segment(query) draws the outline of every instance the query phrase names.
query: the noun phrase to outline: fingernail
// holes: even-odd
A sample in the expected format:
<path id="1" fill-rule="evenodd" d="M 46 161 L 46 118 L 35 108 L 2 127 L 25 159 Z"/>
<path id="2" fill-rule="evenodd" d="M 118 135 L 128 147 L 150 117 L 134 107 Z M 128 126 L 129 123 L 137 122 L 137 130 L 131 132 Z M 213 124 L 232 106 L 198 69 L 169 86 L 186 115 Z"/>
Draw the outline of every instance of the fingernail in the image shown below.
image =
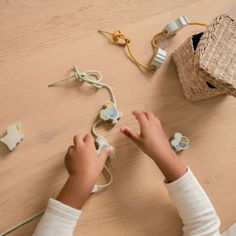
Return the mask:
<path id="1" fill-rule="evenodd" d="M 120 129 L 121 132 L 123 132 L 127 129 L 126 128 L 125 126 L 121 126 Z"/>
<path id="2" fill-rule="evenodd" d="M 112 152 L 114 148 L 113 146 L 109 146 L 108 149 L 109 152 Z"/>

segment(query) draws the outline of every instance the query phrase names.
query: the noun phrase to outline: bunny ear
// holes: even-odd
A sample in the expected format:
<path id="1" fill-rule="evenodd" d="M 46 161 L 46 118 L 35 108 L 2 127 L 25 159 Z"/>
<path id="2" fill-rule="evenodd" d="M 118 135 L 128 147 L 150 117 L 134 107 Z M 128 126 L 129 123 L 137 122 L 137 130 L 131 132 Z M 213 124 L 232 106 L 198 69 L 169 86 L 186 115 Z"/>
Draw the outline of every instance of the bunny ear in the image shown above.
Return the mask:
<path id="1" fill-rule="evenodd" d="M 176 139 L 179 143 L 180 141 L 183 136 L 180 132 L 176 132 L 174 135 L 174 139 Z"/>
<path id="2" fill-rule="evenodd" d="M 177 147 L 179 146 L 179 142 L 177 140 L 173 139 L 171 142 L 171 145 L 176 148 Z"/>

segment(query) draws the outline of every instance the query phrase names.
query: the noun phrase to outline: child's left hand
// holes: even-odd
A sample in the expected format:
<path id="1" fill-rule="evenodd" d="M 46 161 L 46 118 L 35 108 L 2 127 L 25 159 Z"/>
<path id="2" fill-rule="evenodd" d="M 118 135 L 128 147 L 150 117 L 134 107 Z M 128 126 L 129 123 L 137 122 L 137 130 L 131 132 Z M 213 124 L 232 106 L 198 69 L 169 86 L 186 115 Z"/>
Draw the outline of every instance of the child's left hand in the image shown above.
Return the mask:
<path id="1" fill-rule="evenodd" d="M 65 157 L 65 165 L 68 172 L 70 176 L 57 198 L 60 201 L 66 204 L 76 208 L 81 208 L 82 206 L 88 198 L 98 178 L 102 171 L 107 158 L 111 151 L 113 147 L 108 147 L 101 152 L 100 155 L 97 155 L 96 150 L 94 143 L 94 138 L 89 134 L 84 136 L 80 135 L 76 135 L 73 140 L 75 145 L 70 146 Z"/>

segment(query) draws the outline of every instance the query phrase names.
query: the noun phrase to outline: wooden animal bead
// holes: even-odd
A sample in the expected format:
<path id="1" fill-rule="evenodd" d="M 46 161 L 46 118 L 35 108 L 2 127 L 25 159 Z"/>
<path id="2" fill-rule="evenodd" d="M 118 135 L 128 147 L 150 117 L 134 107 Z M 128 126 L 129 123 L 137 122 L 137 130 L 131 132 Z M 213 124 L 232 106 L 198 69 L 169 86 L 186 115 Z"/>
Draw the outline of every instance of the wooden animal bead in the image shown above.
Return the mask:
<path id="1" fill-rule="evenodd" d="M 105 121 L 110 121 L 113 123 L 111 124 L 116 124 L 122 115 L 122 112 L 119 111 L 115 105 L 111 101 L 107 101 L 104 106 L 104 107 L 100 112 L 100 118 Z"/>
<path id="2" fill-rule="evenodd" d="M 187 137 L 182 135 L 181 133 L 177 132 L 172 136 L 170 143 L 172 148 L 177 152 L 184 150 L 189 148 L 189 142 L 190 142 L 188 138 Z"/>
<path id="3" fill-rule="evenodd" d="M 11 152 L 14 148 L 15 148 L 17 144 L 21 142 L 24 137 L 24 136 L 21 130 L 21 124 L 22 123 L 18 122 L 14 124 L 9 126 L 7 129 L 6 135 L 0 139 L 0 141 L 6 145 Z"/>
<path id="4" fill-rule="evenodd" d="M 103 137 L 102 136 L 98 136 L 95 141 L 97 148 L 97 154 L 99 155 L 103 149 L 109 146 L 110 146 L 110 145 L 107 140 Z M 110 160 L 114 158 L 115 156 L 115 148 L 112 148 L 114 149 L 110 152 L 109 157 Z"/>

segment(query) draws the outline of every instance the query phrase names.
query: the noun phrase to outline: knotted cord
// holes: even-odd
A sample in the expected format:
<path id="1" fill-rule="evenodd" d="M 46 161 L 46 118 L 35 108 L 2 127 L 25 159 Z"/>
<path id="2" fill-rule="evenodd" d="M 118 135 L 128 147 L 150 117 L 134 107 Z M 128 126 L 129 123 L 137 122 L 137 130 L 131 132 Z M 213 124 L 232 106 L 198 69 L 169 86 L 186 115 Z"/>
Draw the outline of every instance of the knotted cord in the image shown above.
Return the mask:
<path id="1" fill-rule="evenodd" d="M 101 33 L 109 35 L 112 37 L 112 42 L 116 45 L 124 47 L 127 47 L 128 52 L 131 60 L 138 66 L 139 66 L 144 69 L 149 70 L 154 70 L 153 66 L 145 65 L 138 60 L 135 55 L 133 51 L 130 46 L 131 40 L 127 37 L 119 30 L 114 31 L 113 33 L 103 30 L 98 30 L 99 33 Z M 164 35 L 168 32 L 165 30 L 163 30 L 154 35 L 151 41 L 151 44 L 154 50 L 160 48 L 160 46 L 157 42 L 157 38 L 160 36 L 166 36 Z M 191 22 L 193 23 L 188 23 L 188 25 L 192 25 L 207 26 L 207 24 L 203 23 L 195 22 Z"/>
<path id="2" fill-rule="evenodd" d="M 112 36 L 112 40 L 114 44 L 119 45 L 117 46 L 127 47 L 128 52 L 131 60 L 137 65 L 147 70 L 153 70 L 153 67 L 146 65 L 145 65 L 138 60 L 134 54 L 130 46 L 130 39 L 126 37 L 122 34 L 120 30 L 118 30 L 113 33 L 108 32 L 103 30 L 98 30 L 98 32 L 105 34 L 111 35 Z M 122 41 L 123 39 L 123 43 Z"/>
<path id="3" fill-rule="evenodd" d="M 106 88 L 109 92 L 111 96 L 111 100 L 116 107 L 117 103 L 115 95 L 113 90 L 111 86 L 107 84 L 102 82 L 102 75 L 99 71 L 95 70 L 89 70 L 85 72 L 80 72 L 76 65 L 73 65 L 73 68 L 74 74 L 65 78 L 65 79 L 58 81 L 48 85 L 48 87 L 53 87 L 57 85 L 57 84 L 73 78 L 75 78 L 80 81 L 82 82 L 86 82 L 96 87 L 97 88 L 102 88 L 102 87 Z"/>

